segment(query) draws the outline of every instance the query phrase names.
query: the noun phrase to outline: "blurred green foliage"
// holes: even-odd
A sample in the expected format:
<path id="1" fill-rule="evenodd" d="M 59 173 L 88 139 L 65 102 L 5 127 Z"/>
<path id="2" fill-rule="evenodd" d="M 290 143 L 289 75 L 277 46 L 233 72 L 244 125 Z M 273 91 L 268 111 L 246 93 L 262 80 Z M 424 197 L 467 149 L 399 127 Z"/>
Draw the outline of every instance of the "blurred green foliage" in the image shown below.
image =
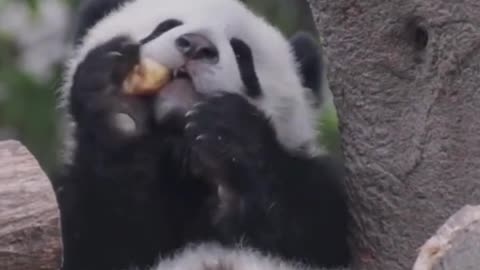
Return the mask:
<path id="1" fill-rule="evenodd" d="M 41 80 L 21 69 L 17 63 L 21 50 L 14 40 L 13 36 L 7 33 L 0 32 L 0 139 L 5 139 L 5 137 L 11 137 L 21 140 L 37 158 L 43 167 L 47 168 L 51 166 L 53 161 L 54 155 L 55 145 L 57 141 L 55 103 L 55 92 L 57 75 Z M 5 129 L 9 132 L 8 136 L 1 136 L 2 128 L 5 134 Z M 26 1 L 32 9 L 37 7 L 29 1 Z M 58 72 L 52 72 L 52 74 L 58 74 Z"/>
<path id="2" fill-rule="evenodd" d="M 318 138 L 322 146 L 330 153 L 336 154 L 340 155 L 340 142 L 338 126 L 338 120 L 336 111 L 333 103 L 327 103 L 321 112 L 318 128 L 320 132 Z"/>
<path id="3" fill-rule="evenodd" d="M 51 77 L 43 80 L 36 78 L 18 66 L 18 58 L 22 52 L 11 33 L 0 32 L 0 139 L 7 137 L 19 139 L 28 147 L 47 171 L 53 164 L 58 141 L 58 131 L 55 99 L 56 101 L 56 90 L 59 85 L 60 68 L 53 71 Z M 316 32 L 306 1 L 292 0 L 246 0 L 247 4 L 280 28 L 287 36 L 298 30 Z M 320 131 L 319 141 L 331 152 L 338 152 L 339 142 L 336 113 L 332 105 L 325 107 L 319 127 Z M 29 7 L 32 17 L 36 16 L 41 0 L 0 0 L 0 11 L 9 2 L 21 2 Z M 75 6 L 79 0 L 63 0 L 65 4 L 71 7 Z M 6 130 L 13 131 L 5 135 Z"/>

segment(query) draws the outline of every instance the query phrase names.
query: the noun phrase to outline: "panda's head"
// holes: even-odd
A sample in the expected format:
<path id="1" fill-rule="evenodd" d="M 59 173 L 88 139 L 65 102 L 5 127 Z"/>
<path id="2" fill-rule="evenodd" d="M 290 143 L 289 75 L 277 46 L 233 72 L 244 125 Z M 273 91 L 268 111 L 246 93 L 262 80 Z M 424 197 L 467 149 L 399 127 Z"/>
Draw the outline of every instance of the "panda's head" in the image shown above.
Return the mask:
<path id="1" fill-rule="evenodd" d="M 307 35 L 301 34 L 289 41 L 276 29 L 246 8 L 243 4 L 235 0 L 133 0 L 121 5 L 104 17 L 89 30 L 81 40 L 79 47 L 71 61 L 67 74 L 67 83 L 64 88 L 67 94 L 77 65 L 91 49 L 119 35 L 126 35 L 142 44 L 141 55 L 157 61 L 174 71 L 176 78 L 158 94 L 156 107 L 158 121 L 172 110 L 187 110 L 202 96 L 211 96 L 223 91 L 241 94 L 260 109 L 271 119 L 280 141 L 289 149 L 311 152 L 316 149 L 315 121 L 311 103 L 320 92 L 320 52 L 314 41 Z"/>

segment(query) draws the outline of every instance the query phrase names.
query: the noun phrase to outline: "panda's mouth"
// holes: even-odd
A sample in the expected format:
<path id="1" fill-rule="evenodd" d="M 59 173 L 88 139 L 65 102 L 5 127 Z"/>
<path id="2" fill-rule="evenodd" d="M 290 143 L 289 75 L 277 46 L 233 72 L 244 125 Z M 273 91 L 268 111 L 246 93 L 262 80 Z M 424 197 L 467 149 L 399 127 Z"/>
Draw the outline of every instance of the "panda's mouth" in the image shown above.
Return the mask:
<path id="1" fill-rule="evenodd" d="M 157 110 L 163 113 L 172 109 L 179 111 L 186 111 L 193 107 L 194 105 L 202 99 L 202 95 L 197 91 L 193 81 L 192 77 L 185 67 L 181 67 L 176 69 L 172 71 L 171 76 L 172 76 L 170 82 L 161 89 L 158 94 L 158 102 Z"/>
<path id="2" fill-rule="evenodd" d="M 172 81 L 178 79 L 186 79 L 191 81 L 192 79 L 190 75 L 187 71 L 185 67 L 179 67 L 181 68 L 174 69 L 172 73 Z"/>
<path id="3" fill-rule="evenodd" d="M 178 91 L 183 91 L 196 92 L 192 77 L 191 76 L 185 67 L 182 67 L 174 69 L 171 72 L 171 76 L 169 81 L 165 86 L 161 87 L 163 88 L 159 91 L 161 95 L 163 92 Z"/>

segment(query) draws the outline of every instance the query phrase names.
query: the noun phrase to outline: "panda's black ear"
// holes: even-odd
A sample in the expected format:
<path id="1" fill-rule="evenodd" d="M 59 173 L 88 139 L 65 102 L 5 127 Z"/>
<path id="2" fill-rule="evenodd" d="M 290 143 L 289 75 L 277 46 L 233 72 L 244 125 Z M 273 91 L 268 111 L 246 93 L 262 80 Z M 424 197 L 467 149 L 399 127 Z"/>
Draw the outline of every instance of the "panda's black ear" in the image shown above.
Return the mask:
<path id="1" fill-rule="evenodd" d="M 132 0 L 80 0 L 78 10 L 76 14 L 74 37 L 75 42 L 79 42 L 84 36 L 91 27 L 92 27 L 99 21 L 115 9 L 119 7 L 123 4 Z"/>
<path id="2" fill-rule="evenodd" d="M 300 69 L 300 73 L 302 77 L 304 87 L 311 89 L 318 98 L 322 95 L 321 90 L 323 82 L 324 63 L 323 60 L 321 47 L 316 39 L 311 34 L 304 32 L 297 32 L 291 37 L 290 42 L 291 45 Z"/>

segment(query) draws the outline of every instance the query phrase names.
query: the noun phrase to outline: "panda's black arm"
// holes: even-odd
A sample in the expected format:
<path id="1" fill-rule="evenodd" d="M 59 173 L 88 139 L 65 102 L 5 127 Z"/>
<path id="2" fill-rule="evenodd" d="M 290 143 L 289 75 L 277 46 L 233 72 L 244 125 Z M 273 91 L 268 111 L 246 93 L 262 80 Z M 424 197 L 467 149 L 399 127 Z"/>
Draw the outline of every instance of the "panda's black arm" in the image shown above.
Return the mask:
<path id="1" fill-rule="evenodd" d="M 296 260 L 305 260 L 315 265 L 328 267 L 343 266 L 349 263 L 350 255 L 347 243 L 348 229 L 348 214 L 345 198 L 337 182 L 341 179 L 333 169 L 332 164 L 327 158 L 306 159 L 290 156 L 285 153 L 283 157 L 278 155 L 270 157 L 270 162 L 277 165 L 272 167 L 272 171 L 265 174 L 261 171 L 257 174 L 251 172 L 252 178 L 249 182 L 257 182 L 247 191 L 231 195 L 237 200 L 226 213 L 223 217 L 217 220 L 216 226 L 226 242 L 239 241 L 243 240 L 254 247 Z"/>
<path id="2" fill-rule="evenodd" d="M 71 162 L 59 171 L 54 180 L 60 209 L 64 254 L 64 270 L 114 270 L 127 269 L 131 266 L 143 267 L 151 264 L 161 255 L 172 251 L 182 245 L 184 227 L 198 207 L 203 192 L 201 186 L 181 181 L 183 142 L 180 137 L 184 126 L 178 118 L 165 119 L 162 125 L 154 124 L 152 118 L 153 106 L 149 100 L 121 94 L 119 84 L 128 71 L 138 60 L 138 48 L 128 39 L 116 38 L 92 50 L 76 71 L 70 93 L 70 111 L 76 126 L 73 137 L 75 148 Z M 136 121 L 135 129 L 129 130 L 125 123 L 114 121 L 119 112 L 126 114 Z"/>
<path id="3" fill-rule="evenodd" d="M 183 228 L 198 207 L 201 188 L 193 185 L 184 185 L 177 172 L 180 168 L 170 159 L 171 151 L 170 146 L 174 146 L 175 142 L 167 142 L 159 143 L 162 139 L 144 137 L 141 141 L 116 148 L 106 147 L 94 141 L 88 141 L 84 138 L 79 139 L 73 164 L 64 169 L 62 177 L 55 179 L 57 183 L 57 195 L 61 213 L 61 220 L 64 254 L 64 270 L 97 269 L 107 270 L 126 269 L 132 265 L 140 267 L 149 266 L 162 254 L 168 254 L 183 244 Z"/>
<path id="4" fill-rule="evenodd" d="M 230 93 L 211 99 L 191 113 L 187 119 L 190 123 L 186 131 L 187 137 L 191 137 L 193 171 L 203 175 L 209 181 L 218 187 L 217 200 L 213 205 L 212 223 L 222 241 L 228 245 L 244 241 L 253 247 L 291 259 L 305 260 L 318 266 L 337 266 L 347 264 L 350 256 L 347 244 L 348 211 L 342 187 L 342 173 L 341 166 L 328 156 L 316 157 L 292 154 L 280 143 L 270 122 L 258 109 L 239 96 Z"/>

